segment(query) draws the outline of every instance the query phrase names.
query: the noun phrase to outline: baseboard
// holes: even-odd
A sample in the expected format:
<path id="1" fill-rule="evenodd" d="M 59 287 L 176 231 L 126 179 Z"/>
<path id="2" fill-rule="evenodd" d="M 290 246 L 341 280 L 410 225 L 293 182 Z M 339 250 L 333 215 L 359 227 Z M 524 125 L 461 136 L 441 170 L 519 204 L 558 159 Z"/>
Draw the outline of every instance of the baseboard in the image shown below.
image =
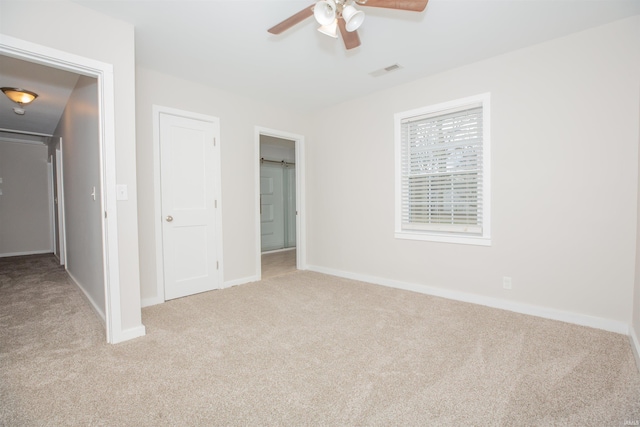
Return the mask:
<path id="1" fill-rule="evenodd" d="M 263 251 L 262 250 L 261 255 L 265 255 L 270 254 L 282 252 L 292 251 L 296 250 L 296 249 L 295 245 L 294 247 L 290 247 L 286 248 L 271 250 Z"/>
<path id="2" fill-rule="evenodd" d="M 46 249 L 48 250 L 31 251 L 19 252 L 8 253 L 4 253 L 0 254 L 0 258 L 7 257 L 21 256 L 36 255 L 47 254 L 51 254 L 54 252 L 50 249 Z"/>
<path id="3" fill-rule="evenodd" d="M 487 297 L 469 293 L 405 282 L 348 272 L 323 267 L 307 265 L 308 270 L 326 274 L 375 284 L 444 298 L 458 301 L 471 303 L 533 316 L 584 326 L 627 335 L 629 334 L 629 325 L 623 322 L 553 309 L 514 302 L 497 298 Z"/>
<path id="4" fill-rule="evenodd" d="M 67 270 L 67 273 L 71 281 L 79 288 L 91 307 L 92 307 L 98 316 L 106 327 L 106 319 L 104 311 L 99 307 L 76 278 Z"/>
<path id="5" fill-rule="evenodd" d="M 640 341 L 636 332 L 632 325 L 631 325 L 629 336 L 633 353 L 634 353 L 636 364 L 636 368 L 637 366 L 639 373 L 640 371 Z"/>
<path id="6" fill-rule="evenodd" d="M 141 306 L 142 308 L 160 304 L 165 302 L 164 298 L 157 296 L 159 297 L 145 298 L 141 299 Z"/>
<path id="7" fill-rule="evenodd" d="M 222 289 L 230 288 L 231 287 L 248 283 L 254 282 L 259 280 L 257 276 L 252 276 L 233 280 L 224 282 L 221 288 Z M 164 303 L 166 301 L 161 297 L 157 296 L 155 297 L 145 298 L 141 299 L 141 306 L 142 308 Z"/>
<path id="8" fill-rule="evenodd" d="M 141 337 L 146 335 L 146 329 L 144 325 L 141 325 L 136 327 L 123 330 L 113 336 L 111 344 L 115 344 L 130 340 L 136 338 Z"/>
<path id="9" fill-rule="evenodd" d="M 252 276 L 233 280 L 224 282 L 223 285 L 223 289 L 229 288 L 235 286 L 249 283 L 258 281 L 259 279 L 257 275 Z"/>

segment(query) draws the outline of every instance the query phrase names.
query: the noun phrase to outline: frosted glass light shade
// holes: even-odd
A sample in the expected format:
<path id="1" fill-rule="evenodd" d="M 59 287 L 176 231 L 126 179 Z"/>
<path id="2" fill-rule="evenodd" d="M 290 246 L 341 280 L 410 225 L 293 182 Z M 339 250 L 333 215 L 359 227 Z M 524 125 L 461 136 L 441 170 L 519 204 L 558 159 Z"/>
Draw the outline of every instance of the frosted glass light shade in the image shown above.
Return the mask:
<path id="1" fill-rule="evenodd" d="M 356 9 L 353 6 L 349 5 L 343 8 L 342 15 L 346 24 L 345 26 L 347 31 L 352 32 L 358 29 L 362 25 L 365 16 L 363 12 Z"/>
<path id="2" fill-rule="evenodd" d="M 331 24 L 336 18 L 336 5 L 334 0 L 322 0 L 317 2 L 314 8 L 314 16 L 316 20 L 319 24 L 323 26 Z"/>
<path id="3" fill-rule="evenodd" d="M 326 35 L 336 38 L 338 37 L 337 30 L 337 20 L 334 20 L 333 22 L 327 25 L 324 25 L 318 28 L 318 31 Z"/>
<path id="4" fill-rule="evenodd" d="M 38 97 L 36 93 L 22 89 L 16 88 L 2 87 L 0 90 L 12 101 L 16 103 L 24 105 L 28 104 Z"/>

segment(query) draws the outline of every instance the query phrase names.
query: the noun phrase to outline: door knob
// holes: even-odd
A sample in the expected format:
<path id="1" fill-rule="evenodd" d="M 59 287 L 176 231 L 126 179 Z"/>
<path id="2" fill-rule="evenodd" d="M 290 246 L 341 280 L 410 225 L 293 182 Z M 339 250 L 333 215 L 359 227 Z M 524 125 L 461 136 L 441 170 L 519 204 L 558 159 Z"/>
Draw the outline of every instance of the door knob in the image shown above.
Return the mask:
<path id="1" fill-rule="evenodd" d="M 166 221 L 168 222 L 172 222 L 173 221 L 173 217 L 169 215 L 169 216 L 166 217 Z"/>

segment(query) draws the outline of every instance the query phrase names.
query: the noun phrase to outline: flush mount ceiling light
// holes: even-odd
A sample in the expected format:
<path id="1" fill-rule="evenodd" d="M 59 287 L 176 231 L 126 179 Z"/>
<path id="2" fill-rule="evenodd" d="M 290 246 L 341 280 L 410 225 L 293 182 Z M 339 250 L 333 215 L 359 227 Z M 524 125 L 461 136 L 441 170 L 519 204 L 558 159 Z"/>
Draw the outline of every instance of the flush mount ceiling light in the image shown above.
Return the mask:
<path id="1" fill-rule="evenodd" d="M 18 104 L 20 107 L 14 107 L 13 110 L 16 114 L 20 115 L 24 115 L 25 111 L 22 107 L 32 102 L 36 98 L 38 97 L 38 94 L 24 89 L 6 87 L 2 87 L 0 90 L 12 101 Z"/>
<path id="2" fill-rule="evenodd" d="M 0 90 L 12 101 L 21 105 L 25 105 L 31 103 L 34 99 L 38 97 L 38 94 L 24 89 L 6 87 L 2 87 Z"/>
<path id="3" fill-rule="evenodd" d="M 360 40 L 356 30 L 361 26 L 364 20 L 364 12 L 357 9 L 354 5 L 421 12 L 426 8 L 428 0 L 319 0 L 319 1 L 286 19 L 268 30 L 271 34 L 279 34 L 300 22 L 313 15 L 320 26 L 317 31 L 337 39 L 337 30 L 340 30 L 346 49 L 351 49 L 361 45 Z"/>

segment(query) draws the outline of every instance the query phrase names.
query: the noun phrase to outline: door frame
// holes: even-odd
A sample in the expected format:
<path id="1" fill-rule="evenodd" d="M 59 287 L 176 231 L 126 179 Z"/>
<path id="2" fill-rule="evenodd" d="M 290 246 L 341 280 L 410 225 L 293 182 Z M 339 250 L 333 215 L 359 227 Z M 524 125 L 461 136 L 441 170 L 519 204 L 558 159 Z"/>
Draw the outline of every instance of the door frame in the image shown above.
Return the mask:
<path id="1" fill-rule="evenodd" d="M 306 237 L 305 180 L 305 156 L 304 154 L 305 142 L 304 136 L 288 132 L 257 126 L 256 125 L 254 140 L 254 199 L 256 204 L 254 224 L 255 230 L 255 264 L 257 280 L 261 280 L 262 276 L 261 261 L 261 229 L 260 206 L 260 137 L 261 135 L 290 140 L 295 142 L 296 185 L 296 267 L 299 271 L 307 269 L 306 260 Z"/>
<path id="2" fill-rule="evenodd" d="M 117 343 L 132 338 L 131 334 L 122 329 L 119 271 L 118 230 L 116 198 L 115 116 L 115 99 L 113 65 L 1 34 L 0 35 L 0 54 L 11 57 L 95 78 L 98 86 L 98 109 L 99 131 L 98 139 L 100 158 L 100 173 L 101 203 L 104 214 L 101 218 L 103 255 L 103 275 L 105 298 L 105 324 L 107 343 Z"/>
<path id="3" fill-rule="evenodd" d="M 218 277 L 220 286 L 224 287 L 224 275 L 222 223 L 222 206 L 220 142 L 220 120 L 216 117 L 153 104 L 152 108 L 153 124 L 153 152 L 154 174 L 154 211 L 156 272 L 156 297 L 146 298 L 141 302 L 144 307 L 165 302 L 164 257 L 163 234 L 161 163 L 160 156 L 160 114 L 165 114 L 213 123 L 215 127 L 214 134 L 216 149 L 214 153 L 215 182 L 214 187 L 217 200 L 217 213 L 215 223 L 217 257 L 219 262 Z"/>
<path id="4" fill-rule="evenodd" d="M 62 162 L 62 138 L 59 138 L 59 148 L 55 148 L 56 170 L 56 176 L 54 177 L 56 180 L 58 201 L 57 205 L 58 213 L 58 222 L 57 227 L 59 235 L 59 259 L 60 265 L 66 265 L 66 237 L 65 224 L 64 201 L 64 188 L 63 184 L 64 176 Z"/>

